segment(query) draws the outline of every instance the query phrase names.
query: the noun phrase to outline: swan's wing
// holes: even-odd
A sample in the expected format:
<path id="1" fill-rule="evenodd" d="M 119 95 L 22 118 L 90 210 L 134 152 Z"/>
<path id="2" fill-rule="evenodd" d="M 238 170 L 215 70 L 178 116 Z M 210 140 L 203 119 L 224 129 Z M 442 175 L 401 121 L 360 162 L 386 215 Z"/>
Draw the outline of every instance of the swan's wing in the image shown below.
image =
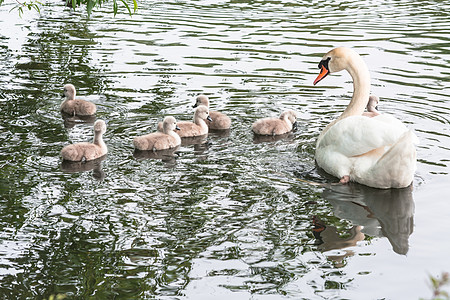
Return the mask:
<path id="1" fill-rule="evenodd" d="M 402 132 L 403 133 L 408 130 L 404 124 L 401 121 L 389 114 L 381 114 L 371 118 L 371 119 L 389 124 L 390 126 L 394 126 L 397 130 L 401 130 Z"/>
<path id="2" fill-rule="evenodd" d="M 388 117 L 378 118 L 379 117 L 370 118 L 362 116 L 352 116 L 341 120 L 328 129 L 318 144 L 318 148 L 323 147 L 332 146 L 338 152 L 348 157 L 357 156 L 378 148 L 394 144 L 407 129 L 401 122 L 392 117 Z"/>

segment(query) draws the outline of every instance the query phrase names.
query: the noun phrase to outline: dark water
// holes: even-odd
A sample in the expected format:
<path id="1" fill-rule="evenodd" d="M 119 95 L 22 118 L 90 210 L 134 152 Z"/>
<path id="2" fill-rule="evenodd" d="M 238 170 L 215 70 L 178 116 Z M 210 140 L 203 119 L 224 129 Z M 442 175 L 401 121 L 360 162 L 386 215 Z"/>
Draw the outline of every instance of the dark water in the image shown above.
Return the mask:
<path id="1" fill-rule="evenodd" d="M 43 8 L 41 15 L 29 12 L 21 19 L 9 3 L 0 9 L 0 175 L 0 295 L 6 299 L 39 299 L 62 293 L 72 298 L 113 299 L 180 298 L 203 299 L 282 299 L 415 299 L 432 296 L 427 279 L 450 269 L 449 212 L 450 116 L 450 1 L 310 1 L 204 1 L 141 2 L 137 16 L 113 15 L 107 5 L 88 18 L 82 9 L 73 12 L 54 1 Z M 380 110 L 395 115 L 415 131 L 421 142 L 418 148 L 418 167 L 412 188 L 379 192 L 359 185 L 316 187 L 298 179 L 328 183 L 337 181 L 314 169 L 314 147 L 319 131 L 343 110 L 351 96 L 352 83 L 348 74 L 331 75 L 318 86 L 312 86 L 321 56 L 335 46 L 351 46 L 364 56 L 372 75 L 372 92 L 381 97 Z M 190 120 L 196 94 L 209 94 L 213 109 L 229 114 L 233 123 L 229 134 L 211 133 L 205 141 L 188 141 L 173 153 L 154 158 L 133 154 L 132 137 L 154 130 L 157 122 L 167 115 Z M 71 82 L 78 88 L 78 96 L 98 104 L 97 117 L 107 121 L 105 140 L 110 152 L 104 160 L 86 164 L 61 164 L 59 153 L 63 145 L 92 139 L 92 123 L 64 122 L 59 112 L 63 84 Z M 286 109 L 296 110 L 300 116 L 298 131 L 278 141 L 255 142 L 249 127 L 259 117 L 274 116 Z"/>

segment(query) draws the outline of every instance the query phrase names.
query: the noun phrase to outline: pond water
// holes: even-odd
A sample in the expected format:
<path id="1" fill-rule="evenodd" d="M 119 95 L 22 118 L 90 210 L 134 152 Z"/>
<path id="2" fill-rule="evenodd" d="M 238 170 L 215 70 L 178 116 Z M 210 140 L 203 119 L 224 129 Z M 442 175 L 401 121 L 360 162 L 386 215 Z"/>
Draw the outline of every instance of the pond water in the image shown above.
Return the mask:
<path id="1" fill-rule="evenodd" d="M 61 294 L 80 299 L 183 299 L 283 299 L 408 299 L 431 298 L 429 278 L 450 270 L 449 210 L 450 122 L 450 1 L 276 1 L 202 0 L 198 1 L 151 1 L 140 3 L 137 15 L 118 14 L 115 18 L 108 4 L 87 17 L 84 8 L 74 11 L 64 7 L 60 1 L 47 3 L 39 14 L 27 11 L 21 19 L 10 3 L 0 8 L 0 208 L 0 296 L 9 299 L 39 299 Z M 366 60 L 372 76 L 372 93 L 381 97 L 380 111 L 393 114 L 414 130 L 419 138 L 417 171 L 411 188 L 383 191 L 352 184 L 345 186 L 328 185 L 337 180 L 315 169 L 314 151 L 317 134 L 344 109 L 352 95 L 351 77 L 343 73 L 330 76 L 316 86 L 312 85 L 321 56 L 335 46 L 353 47 Z M 205 141 L 186 141 L 176 152 L 157 157 L 135 156 L 131 138 L 155 130 L 157 122 L 168 114 L 185 121 L 191 119 L 195 96 L 201 93 L 209 95 L 212 109 L 227 113 L 233 121 L 230 132 L 210 134 Z M 105 140 L 110 151 L 105 159 L 87 164 L 63 165 L 58 153 L 66 144 L 92 140 L 92 122 L 64 122 L 59 112 L 63 85 L 71 82 L 78 88 L 78 96 L 98 104 L 97 118 L 107 121 Z M 277 115 L 286 108 L 296 110 L 300 116 L 297 130 L 281 140 L 255 141 L 250 129 L 255 119 Z M 324 183 L 319 187 L 303 180 Z"/>

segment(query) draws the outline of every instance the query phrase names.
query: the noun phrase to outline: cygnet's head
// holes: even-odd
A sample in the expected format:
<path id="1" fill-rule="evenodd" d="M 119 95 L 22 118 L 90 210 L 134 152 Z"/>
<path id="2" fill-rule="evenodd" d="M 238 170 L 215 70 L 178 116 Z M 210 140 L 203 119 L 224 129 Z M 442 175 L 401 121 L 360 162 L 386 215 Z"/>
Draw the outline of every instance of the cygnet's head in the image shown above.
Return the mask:
<path id="1" fill-rule="evenodd" d="M 367 106 L 367 110 L 370 111 L 377 110 L 377 106 L 379 102 L 379 97 L 375 95 L 371 95 L 370 94 L 369 99 Z"/>
<path id="2" fill-rule="evenodd" d="M 106 123 L 102 120 L 97 120 L 94 124 L 94 130 L 97 134 L 98 133 L 102 134 L 106 132 Z"/>
<path id="3" fill-rule="evenodd" d="M 65 86 L 64 84 L 64 89 L 63 94 L 66 98 L 67 99 L 75 99 L 76 94 L 76 90 L 74 86 L 75 85 L 70 84 L 66 84 Z"/>
<path id="4" fill-rule="evenodd" d="M 286 110 L 288 111 L 284 111 L 280 116 L 280 119 L 284 120 L 288 120 L 293 124 L 295 124 L 297 119 L 297 115 L 295 111 L 290 110 Z"/>
<path id="5" fill-rule="evenodd" d="M 211 122 L 212 120 L 210 116 L 209 115 L 209 111 L 208 107 L 207 107 L 203 105 L 199 105 L 195 110 L 194 116 L 194 120 L 198 118 L 202 119 L 203 120 L 207 120 Z"/>
<path id="6" fill-rule="evenodd" d="M 207 107 L 209 107 L 209 98 L 205 95 L 200 95 L 196 98 L 196 102 L 193 107 L 195 108 L 201 105 L 203 105 Z"/>
<path id="7" fill-rule="evenodd" d="M 176 119 L 172 116 L 168 116 L 164 118 L 163 123 L 163 131 L 165 132 L 169 132 L 175 130 L 179 130 L 181 129 L 177 126 L 177 122 Z"/>

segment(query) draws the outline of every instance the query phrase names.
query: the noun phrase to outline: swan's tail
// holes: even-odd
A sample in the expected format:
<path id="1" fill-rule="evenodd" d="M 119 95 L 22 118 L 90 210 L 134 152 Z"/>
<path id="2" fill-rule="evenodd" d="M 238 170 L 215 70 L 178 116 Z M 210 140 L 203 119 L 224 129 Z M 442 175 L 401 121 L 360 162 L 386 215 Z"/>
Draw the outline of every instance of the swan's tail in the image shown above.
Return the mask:
<path id="1" fill-rule="evenodd" d="M 416 171 L 416 151 L 415 144 L 418 144 L 418 139 L 412 130 L 407 130 L 399 139 L 376 163 L 369 172 L 373 173 L 368 177 L 376 178 L 380 188 L 401 188 L 409 186 L 413 180 L 415 169 Z"/>

